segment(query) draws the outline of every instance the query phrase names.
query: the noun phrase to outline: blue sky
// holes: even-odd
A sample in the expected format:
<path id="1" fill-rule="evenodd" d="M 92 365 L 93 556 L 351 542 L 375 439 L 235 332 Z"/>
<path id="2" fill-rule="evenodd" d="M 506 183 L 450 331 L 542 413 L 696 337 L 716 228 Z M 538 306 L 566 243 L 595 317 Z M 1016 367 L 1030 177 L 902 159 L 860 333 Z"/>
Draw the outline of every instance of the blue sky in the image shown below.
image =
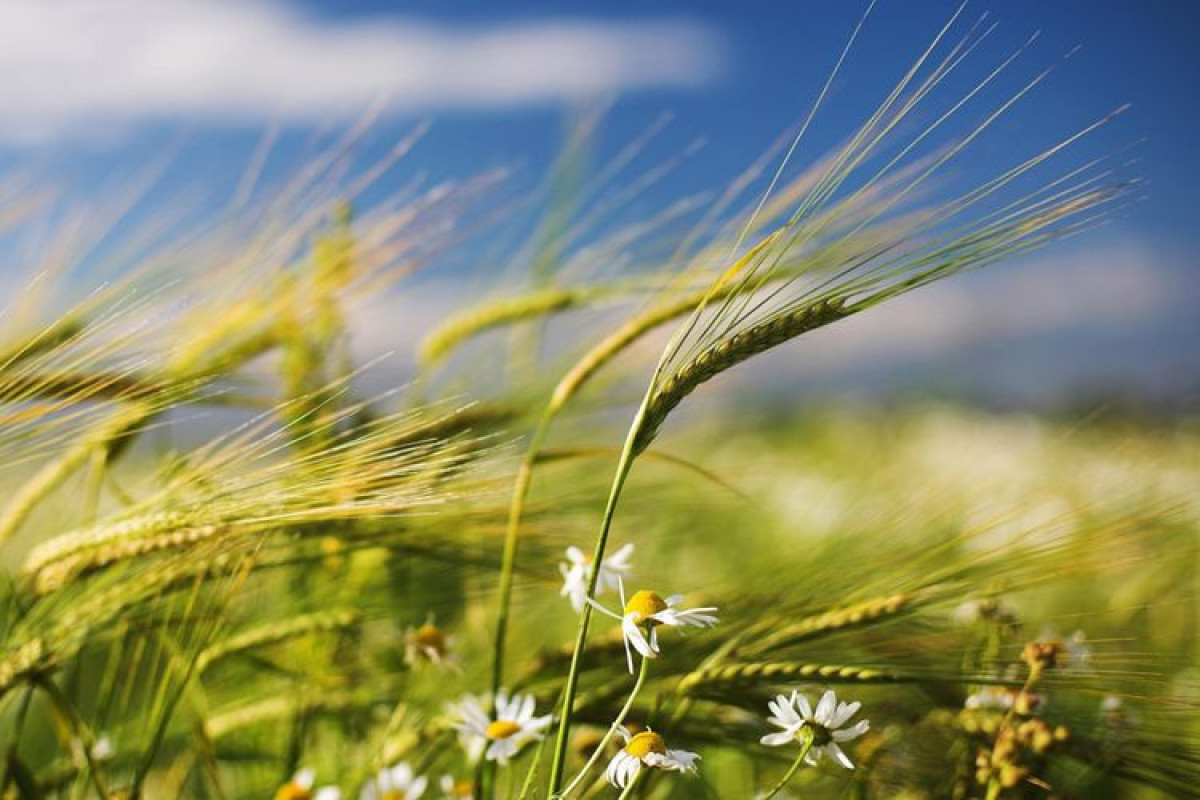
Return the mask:
<path id="1" fill-rule="evenodd" d="M 390 102 L 370 138 L 381 148 L 421 118 L 434 121 L 413 159 L 435 176 L 460 178 L 495 165 L 519 165 L 536 176 L 560 145 L 568 110 L 597 95 L 614 98 L 596 150 L 600 162 L 669 110 L 675 118 L 647 156 L 667 157 L 702 137 L 705 146 L 647 203 L 722 184 L 805 113 L 865 4 L 840 0 L 780 2 L 436 2 L 227 0 L 10 0 L 0 12 L 0 164 L 41 171 L 78 198 L 94 197 L 134 164 L 170 147 L 174 154 L 167 187 L 235 181 L 264 129 L 279 122 L 287 130 L 279 161 L 312 130 L 357 113 L 381 96 Z M 847 335 L 846 354 L 864 366 L 848 375 L 801 353 L 793 369 L 856 385 L 943 382 L 973 390 L 994 387 L 1018 396 L 1062 392 L 1089 381 L 1149 391 L 1191 391 L 1200 379 L 1196 209 L 1200 171 L 1200 61 L 1194 43 L 1200 30 L 1200 3 L 1162 0 L 1008 0 L 969 5 L 965 18 L 990 10 L 999 25 L 988 44 L 996 56 L 1043 32 L 1016 72 L 1026 77 L 1082 46 L 979 147 L 964 170 L 988 174 L 1015 151 L 1031 152 L 1126 102 L 1134 107 L 1089 144 L 1097 153 L 1139 140 L 1137 173 L 1149 182 L 1148 198 L 1096 235 L 999 276 L 985 275 L 902 308 L 877 324 L 906 328 L 890 347 L 853 346 L 881 335 L 877 328 Z M 866 114 L 956 7 L 956 2 L 880 0 L 807 145 L 811 156 L 832 145 Z M 1030 296 L 1043 299 L 1043 323 L 1000 318 L 989 299 Z M 958 322 L 921 334 L 930 315 Z"/>

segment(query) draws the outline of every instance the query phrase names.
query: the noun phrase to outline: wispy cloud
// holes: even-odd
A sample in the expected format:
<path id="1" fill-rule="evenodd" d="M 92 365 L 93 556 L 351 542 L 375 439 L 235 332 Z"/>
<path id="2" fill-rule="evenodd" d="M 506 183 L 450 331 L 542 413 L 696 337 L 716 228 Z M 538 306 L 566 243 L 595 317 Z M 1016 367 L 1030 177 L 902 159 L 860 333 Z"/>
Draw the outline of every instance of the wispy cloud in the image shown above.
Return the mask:
<path id="1" fill-rule="evenodd" d="M 0 5 L 0 136 L 9 140 L 44 137 L 145 120 L 180 119 L 246 122 L 323 120 L 377 103 L 397 112 L 447 108 L 495 108 L 562 101 L 592 94 L 669 87 L 696 87 L 712 80 L 721 70 L 723 45 L 717 34 L 693 21 L 670 19 L 606 22 L 576 19 L 534 21 L 461 29 L 405 18 L 379 16 L 368 19 L 317 19 L 277 0 L 5 0 Z"/>

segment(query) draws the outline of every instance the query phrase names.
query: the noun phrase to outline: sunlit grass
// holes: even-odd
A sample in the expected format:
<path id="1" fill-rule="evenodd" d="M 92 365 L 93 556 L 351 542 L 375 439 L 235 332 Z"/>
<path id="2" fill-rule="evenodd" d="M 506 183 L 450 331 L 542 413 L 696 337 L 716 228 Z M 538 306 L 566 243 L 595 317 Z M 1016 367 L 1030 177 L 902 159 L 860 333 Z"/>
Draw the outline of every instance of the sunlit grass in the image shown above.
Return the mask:
<path id="1" fill-rule="evenodd" d="M 1027 41 L 993 63 L 976 62 L 993 27 L 954 18 L 835 152 L 815 158 L 802 146 L 826 94 L 798 130 L 712 197 L 687 198 L 633 222 L 612 215 L 687 159 L 638 165 L 660 122 L 591 175 L 581 160 L 596 120 L 579 126 L 537 203 L 505 205 L 501 172 L 458 184 L 406 184 L 395 197 L 365 202 L 426 132 L 422 126 L 377 163 L 355 169 L 356 127 L 277 186 L 257 187 L 258 162 L 239 188 L 232 220 L 152 242 L 132 233 L 119 281 L 67 298 L 46 289 L 93 279 L 87 256 L 68 268 L 53 250 L 4 308 L 0 360 L 0 797 L 286 797 L 618 797 L 1186 797 L 1200 777 L 1196 593 L 1200 433 L 1190 421 L 1055 420 L 924 403 L 884 410 L 827 403 L 773 412 L 743 385 L 723 404 L 687 406 L 695 389 L 728 390 L 724 375 L 756 356 L 925 285 L 1041 248 L 1101 225 L 1138 191 L 1116 153 L 1095 155 L 1088 138 L 1112 122 L 1114 111 L 965 187 L 951 168 L 1049 73 L 1005 84 Z M 362 304 L 423 291 L 409 276 L 492 231 L 523 228 L 505 212 L 546 206 L 509 259 L 524 277 L 504 276 L 490 297 L 424 331 L 415 373 L 390 393 L 364 389 L 384 366 L 355 359 Z M 967 95 L 945 92 L 948 76 L 975 69 Z"/>

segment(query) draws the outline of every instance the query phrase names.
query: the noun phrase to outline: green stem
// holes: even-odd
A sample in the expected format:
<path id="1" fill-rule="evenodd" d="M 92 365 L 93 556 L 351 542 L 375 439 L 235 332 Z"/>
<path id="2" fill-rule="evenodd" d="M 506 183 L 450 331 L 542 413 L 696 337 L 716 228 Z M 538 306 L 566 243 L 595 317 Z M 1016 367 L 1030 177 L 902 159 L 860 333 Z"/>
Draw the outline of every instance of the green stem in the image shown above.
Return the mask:
<path id="1" fill-rule="evenodd" d="M 106 800 L 110 795 L 98 763 L 93 754 L 95 740 L 90 730 L 67 697 L 66 697 L 51 677 L 40 675 L 36 678 L 36 685 L 42 690 L 58 713 L 71 729 L 81 748 L 83 757 L 88 769 L 89 777 L 97 794 L 102 800 Z"/>
<path id="2" fill-rule="evenodd" d="M 533 788 L 540 765 L 543 758 L 548 740 L 543 740 L 539 745 L 532 763 L 527 771 L 526 775 L 521 787 L 517 800 L 526 800 Z"/>
<path id="3" fill-rule="evenodd" d="M 775 784 L 768 794 L 764 796 L 763 800 L 770 800 L 783 790 L 797 771 L 804 761 L 805 757 L 809 754 L 813 745 L 813 736 L 809 734 L 804 743 L 796 758 L 788 770 L 779 782 Z"/>
<path id="4" fill-rule="evenodd" d="M 631 797 L 633 791 L 645 768 L 638 770 L 626 786 L 619 796 L 618 800 Z"/>
<path id="5" fill-rule="evenodd" d="M 591 756 L 580 772 L 556 798 L 565 798 L 573 792 L 585 778 L 604 753 L 605 749 L 615 733 L 621 727 L 644 683 L 648 672 L 648 667 L 650 659 L 642 658 L 636 681 L 626 702 L 593 752 Z"/>
<path id="6" fill-rule="evenodd" d="M 719 286 L 648 310 L 628 321 L 594 347 L 565 374 L 556 385 L 532 435 L 515 480 L 506 527 L 505 547 L 502 560 L 498 601 L 497 628 L 494 649 L 492 692 L 498 691 L 502 679 L 513 572 L 517 553 L 519 528 L 534 466 L 550 427 L 559 414 L 592 376 L 619 354 L 643 336 L 672 320 L 703 307 L 712 299 L 733 290 Z M 637 425 L 664 366 L 660 358 L 640 411 Z M 746 262 L 765 247 L 766 241 L 751 250 L 738 263 Z M 684 331 L 679 331 L 672 340 L 672 344 L 678 341 Z M 672 350 L 669 346 L 663 357 Z"/>
<path id="7" fill-rule="evenodd" d="M 514 485 L 506 526 L 505 542 L 501 566 L 496 630 L 495 634 L 491 683 L 491 690 L 493 699 L 500 690 L 503 679 L 505 653 L 514 571 L 519 541 L 519 529 L 525 501 L 531 481 L 534 464 L 555 414 L 552 407 L 548 407 L 543 413 L 531 437 L 529 445 L 520 464 Z"/>
<path id="8" fill-rule="evenodd" d="M 594 599 L 605 549 L 619 497 L 636 457 L 635 445 L 643 426 L 647 409 L 655 384 L 653 380 L 635 416 L 624 443 L 604 512 L 601 526 L 591 562 L 596 567 L 591 570 L 587 593 L 588 601 Z M 593 607 L 589 603 L 583 609 L 564 690 L 554 758 L 551 769 L 549 791 L 551 795 L 555 794 L 561 784 L 567 749 L 572 709 L 577 688 L 580 669 Z"/>
<path id="9" fill-rule="evenodd" d="M 997 800 L 1000 796 L 1002 789 L 1000 782 L 993 778 L 989 782 L 986 798 L 986 800 Z"/>
<path id="10" fill-rule="evenodd" d="M 26 719 L 33 695 L 34 690 L 32 686 L 26 686 L 18 703 L 15 721 L 11 732 L 12 738 L 4 758 L 4 762 L 0 767 L 0 797 L 6 791 L 10 777 L 10 766 L 17 757 Z"/>
<path id="11" fill-rule="evenodd" d="M 494 704 L 503 682 L 505 654 L 514 574 L 519 542 L 519 530 L 525 501 L 531 481 L 534 464 L 555 414 L 554 406 L 548 406 L 540 418 L 519 466 L 510 503 L 500 575 L 496 629 L 494 639 L 492 670 L 490 689 Z M 484 787 L 486 770 L 482 760 L 475 774 L 475 797 L 487 798 L 492 793 Z M 495 712 L 494 706 L 491 713 L 494 718 Z"/>

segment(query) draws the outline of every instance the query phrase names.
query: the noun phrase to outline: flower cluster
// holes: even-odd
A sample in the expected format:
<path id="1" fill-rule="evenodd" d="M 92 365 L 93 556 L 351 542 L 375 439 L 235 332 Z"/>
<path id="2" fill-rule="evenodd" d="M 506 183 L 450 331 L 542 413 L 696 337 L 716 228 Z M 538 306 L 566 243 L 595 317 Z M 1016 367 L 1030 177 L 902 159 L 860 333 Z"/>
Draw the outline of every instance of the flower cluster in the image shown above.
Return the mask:
<path id="1" fill-rule="evenodd" d="M 664 596 L 645 588 L 626 597 L 624 579 L 631 570 L 632 545 L 626 545 L 600 564 L 597 573 L 579 548 L 567 548 L 567 563 L 560 565 L 563 581 L 562 592 L 577 612 L 589 605 L 618 621 L 630 673 L 635 671 L 634 653 L 642 658 L 642 671 L 634 688 L 635 696 L 643 681 L 649 661 L 661 656 L 660 628 L 710 628 L 718 623 L 714 607 L 683 608 L 681 595 Z M 502 689 L 494 696 L 468 694 L 448 706 L 452 726 L 470 762 L 488 761 L 505 766 L 529 743 L 542 740 L 554 716 L 537 713 L 537 700 L 533 694 L 510 694 Z M 839 745 L 863 735 L 870 727 L 866 719 L 850 724 L 861 704 L 839 702 L 833 691 L 826 691 L 813 709 L 805 695 L 795 692 L 777 697 L 768 705 L 772 715 L 766 721 L 782 730 L 762 737 L 761 742 L 770 747 L 799 742 L 804 763 L 815 765 L 824 756 L 850 769 L 854 766 Z M 614 736 L 622 743 L 605 768 L 604 778 L 615 787 L 628 791 L 646 768 L 687 774 L 697 771 L 700 754 L 669 747 L 662 734 L 649 728 L 629 729 L 622 722 L 633 701 L 633 695 L 606 735 L 592 748 L 589 763 L 562 796 L 567 796 L 580 783 Z M 420 800 L 431 784 L 403 760 L 381 770 L 362 787 L 358 800 Z M 421 665 L 457 666 L 453 638 L 436 626 L 431 616 L 422 626 L 405 631 L 405 662 L 414 669 Z M 341 800 L 341 791 L 333 786 L 315 787 L 315 771 L 303 768 L 277 791 L 276 800 Z M 444 774 L 436 786 L 444 800 L 463 800 L 474 796 L 475 784 Z M 594 576 L 598 593 L 615 589 L 620 597 L 621 613 L 613 612 L 589 596 L 588 587 Z"/>
<path id="2" fill-rule="evenodd" d="M 1053 725 L 1038 715 L 1045 705 L 1045 699 L 1035 691 L 1047 671 L 1060 668 L 1069 657 L 1069 649 L 1056 638 L 1049 637 L 1025 643 L 1020 653 L 1027 672 L 1024 684 L 1019 690 L 992 688 L 980 691 L 967 698 L 966 709 L 991 714 L 993 719 L 977 725 L 963 725 L 968 732 L 983 731 L 993 738 L 989 747 L 978 749 L 975 759 L 975 780 L 982 787 L 987 787 L 988 797 L 994 797 L 1025 782 L 1044 787 L 1049 785 L 1036 774 L 1044 763 L 1044 757 L 1055 747 L 1070 738 L 1070 730 L 1062 725 Z M 1078 633 L 1075 638 L 1077 644 L 1082 647 L 1083 635 Z"/>

